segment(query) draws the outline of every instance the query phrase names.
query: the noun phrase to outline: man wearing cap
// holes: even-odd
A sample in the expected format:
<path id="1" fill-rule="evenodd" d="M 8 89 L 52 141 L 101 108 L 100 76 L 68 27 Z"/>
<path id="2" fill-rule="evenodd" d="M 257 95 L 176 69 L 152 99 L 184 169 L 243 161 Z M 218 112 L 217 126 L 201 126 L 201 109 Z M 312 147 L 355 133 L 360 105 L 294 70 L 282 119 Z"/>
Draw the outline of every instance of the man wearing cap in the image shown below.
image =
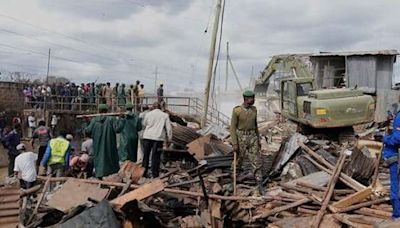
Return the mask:
<path id="1" fill-rule="evenodd" d="M 58 177 L 64 176 L 64 172 L 68 167 L 71 154 L 71 149 L 70 142 L 66 138 L 67 133 L 61 130 L 58 137 L 50 140 L 49 142 L 41 164 L 42 168 L 46 168 L 49 167 L 48 172 L 50 174 L 52 174 Z"/>
<path id="2" fill-rule="evenodd" d="M 119 160 L 117 148 L 116 138 L 116 134 L 121 132 L 124 126 L 125 122 L 124 118 L 119 118 L 118 121 L 115 117 L 100 115 L 91 120 L 90 124 L 85 130 L 85 132 L 91 135 L 93 140 L 94 162 L 95 171 L 96 177 L 101 178 L 117 172 L 119 171 Z M 104 104 L 99 104 L 99 113 L 107 113 L 108 109 L 108 106 Z"/>
<path id="3" fill-rule="evenodd" d="M 36 168 L 36 162 L 38 158 L 38 154 L 28 151 L 26 151 L 25 145 L 21 143 L 16 148 L 19 152 L 20 154 L 16 157 L 15 162 L 14 169 L 15 175 L 19 178 L 20 182 L 20 187 L 24 189 L 28 189 L 32 187 L 36 184 L 37 173 Z"/>
<path id="4" fill-rule="evenodd" d="M 254 104 L 255 99 L 255 95 L 253 91 L 248 90 L 243 93 L 243 98 L 244 100 L 243 104 L 234 108 L 232 114 L 230 130 L 231 136 L 231 141 L 235 152 L 238 156 L 237 164 L 240 171 L 250 171 L 260 185 L 260 191 L 262 191 L 262 176 L 261 167 L 262 165 L 260 151 L 260 145 L 258 129 L 257 122 L 257 110 Z"/>
<path id="5" fill-rule="evenodd" d="M 119 160 L 122 162 L 129 160 L 135 162 L 137 161 L 138 139 L 138 133 L 142 128 L 141 120 L 138 115 L 132 112 L 133 107 L 132 103 L 127 103 L 126 106 L 127 113 L 125 119 L 125 124 L 122 131 L 120 135 L 120 142 L 118 150 L 119 156 Z"/>

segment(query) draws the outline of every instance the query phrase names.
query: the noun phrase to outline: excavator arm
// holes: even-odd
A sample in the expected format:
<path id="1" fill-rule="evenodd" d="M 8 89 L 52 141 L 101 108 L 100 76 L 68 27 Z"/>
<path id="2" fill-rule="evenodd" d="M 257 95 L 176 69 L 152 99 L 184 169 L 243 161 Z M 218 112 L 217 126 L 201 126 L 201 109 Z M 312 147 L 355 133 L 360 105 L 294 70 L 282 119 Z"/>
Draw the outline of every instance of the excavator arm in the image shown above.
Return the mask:
<path id="1" fill-rule="evenodd" d="M 290 76 L 296 78 L 313 77 L 311 72 L 306 64 L 300 59 L 292 55 L 283 55 L 281 56 L 274 56 L 270 61 L 267 66 L 262 73 L 260 77 L 257 81 L 259 83 L 264 83 L 268 82 L 271 76 L 277 71 L 285 73 Z"/>

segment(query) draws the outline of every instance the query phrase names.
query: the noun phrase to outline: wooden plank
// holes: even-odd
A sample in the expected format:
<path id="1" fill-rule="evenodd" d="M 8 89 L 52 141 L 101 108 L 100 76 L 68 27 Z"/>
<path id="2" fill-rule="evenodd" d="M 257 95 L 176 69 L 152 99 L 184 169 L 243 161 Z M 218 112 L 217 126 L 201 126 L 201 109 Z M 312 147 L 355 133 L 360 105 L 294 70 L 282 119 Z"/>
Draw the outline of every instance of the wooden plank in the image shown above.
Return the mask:
<path id="1" fill-rule="evenodd" d="M 111 186 L 122 187 L 126 186 L 125 185 L 124 183 L 112 182 L 108 181 L 104 181 L 93 179 L 78 179 L 70 177 L 53 177 L 49 179 L 52 182 L 61 182 L 66 181 L 71 179 L 82 182 L 82 183 L 99 184 Z M 261 200 L 259 201 L 266 200 L 271 200 L 275 198 L 276 197 L 268 196 L 264 196 L 260 197 L 254 196 L 227 196 L 212 194 L 208 194 L 208 197 L 211 199 L 229 200 L 234 201 L 242 201 Z M 164 188 L 163 192 L 172 193 L 174 194 L 185 195 L 193 198 L 204 197 L 204 194 L 200 192 L 187 191 L 178 189 L 166 188 Z M 142 186 L 134 184 L 133 184 L 129 187 L 132 189 L 136 189 Z M 40 180 L 45 180 L 48 178 L 41 176 L 36 177 Z"/>
<path id="2" fill-rule="evenodd" d="M 286 183 L 289 184 L 293 185 L 299 182 L 305 183 L 313 185 L 323 187 L 321 186 L 326 186 L 328 183 L 331 175 L 326 172 L 322 171 L 319 171 L 296 179 Z"/>
<path id="3" fill-rule="evenodd" d="M 352 194 L 337 202 L 333 204 L 332 203 L 332 207 L 339 209 L 340 209 L 351 206 L 351 205 L 356 204 L 361 202 L 370 196 L 373 192 L 373 190 L 371 186 L 367 188 L 358 192 Z"/>
<path id="4" fill-rule="evenodd" d="M 161 191 L 166 187 L 165 182 L 159 179 L 157 179 L 147 184 L 142 185 L 142 186 L 137 189 L 127 193 L 111 201 L 111 205 L 112 203 L 116 208 L 120 208 L 124 206 L 127 203 L 133 200 L 140 200 L 144 199 Z"/>
<path id="5" fill-rule="evenodd" d="M 64 212 L 68 212 L 72 208 L 86 203 L 89 197 L 97 201 L 100 201 L 104 199 L 108 193 L 109 190 L 100 188 L 96 185 L 82 182 L 75 180 L 71 179 L 64 183 L 62 188 L 56 191 L 53 196 L 46 204 L 49 206 L 57 209 Z"/>
<path id="6" fill-rule="evenodd" d="M 317 228 L 319 227 L 322 219 L 328 206 L 330 200 L 332 196 L 334 188 L 341 172 L 347 153 L 346 151 L 345 151 L 341 153 L 334 170 L 334 172 L 330 181 L 328 185 L 327 190 L 325 193 L 323 202 L 321 208 L 318 212 L 313 221 L 312 227 Z"/>
<path id="7" fill-rule="evenodd" d="M 360 209 L 353 211 L 358 214 L 370 216 L 380 218 L 386 219 L 390 219 L 393 213 L 389 212 L 378 210 L 373 209 L 364 207 Z"/>
<path id="8" fill-rule="evenodd" d="M 327 188 L 326 187 L 322 187 L 299 181 L 295 183 L 297 184 L 295 185 L 301 186 L 306 188 L 310 188 L 314 190 L 321 191 L 326 191 Z M 351 189 L 335 189 L 334 192 L 334 194 L 341 195 L 345 194 L 345 195 L 354 193 L 355 191 Z"/>
<path id="9" fill-rule="evenodd" d="M 342 223 L 347 225 L 351 227 L 364 228 L 373 228 L 372 226 L 368 225 L 360 224 L 350 221 L 347 215 L 339 214 L 333 214 L 333 218 L 334 218 Z"/>
<path id="10" fill-rule="evenodd" d="M 329 168 L 327 169 L 317 163 L 319 166 L 317 167 L 322 169 L 322 170 L 331 174 L 334 169 L 334 167 L 321 156 L 312 150 L 308 147 L 302 142 L 299 142 L 300 147 L 304 149 L 305 152 L 320 162 L 327 167 Z M 357 191 L 359 191 L 365 189 L 366 187 L 357 181 L 353 179 L 349 176 L 343 173 L 340 173 L 340 177 L 339 175 L 341 181 L 346 184 L 350 187 Z"/>
<path id="11" fill-rule="evenodd" d="M 301 217 L 287 218 L 281 219 L 275 222 L 274 221 L 274 225 L 277 225 L 277 227 L 282 228 L 302 228 L 309 227 L 314 217 L 315 216 L 303 216 L 305 217 Z M 333 215 L 329 214 L 326 214 L 321 222 L 321 228 L 340 228 L 341 224 L 334 219 Z M 270 224 L 268 224 L 268 227 L 270 227 Z"/>
<path id="12" fill-rule="evenodd" d="M 254 221 L 260 219 L 265 218 L 269 216 L 273 215 L 279 212 L 287 210 L 307 203 L 311 201 L 313 201 L 312 200 L 308 198 L 303 198 L 305 199 L 302 199 L 286 205 L 284 206 L 274 208 L 271 210 L 266 211 L 261 213 L 261 214 L 254 216 L 253 215 L 252 221 Z"/>

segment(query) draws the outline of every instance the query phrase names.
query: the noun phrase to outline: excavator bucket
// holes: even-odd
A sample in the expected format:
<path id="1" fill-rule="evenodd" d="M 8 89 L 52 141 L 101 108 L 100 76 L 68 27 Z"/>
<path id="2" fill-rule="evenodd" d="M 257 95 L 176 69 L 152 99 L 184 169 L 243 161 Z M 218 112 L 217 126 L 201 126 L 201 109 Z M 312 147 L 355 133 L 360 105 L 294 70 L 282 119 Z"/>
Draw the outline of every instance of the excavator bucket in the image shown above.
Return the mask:
<path id="1" fill-rule="evenodd" d="M 254 93 L 255 91 L 256 95 L 261 96 L 259 95 L 264 96 L 268 93 L 267 92 L 269 83 L 265 83 L 261 84 L 256 83 L 254 89 Z"/>

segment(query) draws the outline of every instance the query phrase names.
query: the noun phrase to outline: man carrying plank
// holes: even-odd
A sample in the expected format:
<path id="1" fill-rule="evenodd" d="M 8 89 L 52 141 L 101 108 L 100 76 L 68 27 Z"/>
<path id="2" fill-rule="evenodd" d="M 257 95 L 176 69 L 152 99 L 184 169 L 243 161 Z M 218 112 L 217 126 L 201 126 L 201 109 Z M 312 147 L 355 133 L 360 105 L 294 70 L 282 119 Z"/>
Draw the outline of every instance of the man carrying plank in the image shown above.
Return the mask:
<path id="1" fill-rule="evenodd" d="M 118 172 L 119 168 L 119 159 L 118 155 L 116 138 L 116 134 L 121 132 L 124 126 L 125 120 L 124 118 L 119 118 L 118 120 L 114 117 L 104 115 L 100 115 L 91 120 L 89 126 L 85 129 L 86 133 L 91 134 L 93 140 L 94 162 L 95 172 L 95 176 L 99 178 Z M 105 104 L 99 104 L 99 110 L 100 114 L 108 112 L 108 106 Z"/>

